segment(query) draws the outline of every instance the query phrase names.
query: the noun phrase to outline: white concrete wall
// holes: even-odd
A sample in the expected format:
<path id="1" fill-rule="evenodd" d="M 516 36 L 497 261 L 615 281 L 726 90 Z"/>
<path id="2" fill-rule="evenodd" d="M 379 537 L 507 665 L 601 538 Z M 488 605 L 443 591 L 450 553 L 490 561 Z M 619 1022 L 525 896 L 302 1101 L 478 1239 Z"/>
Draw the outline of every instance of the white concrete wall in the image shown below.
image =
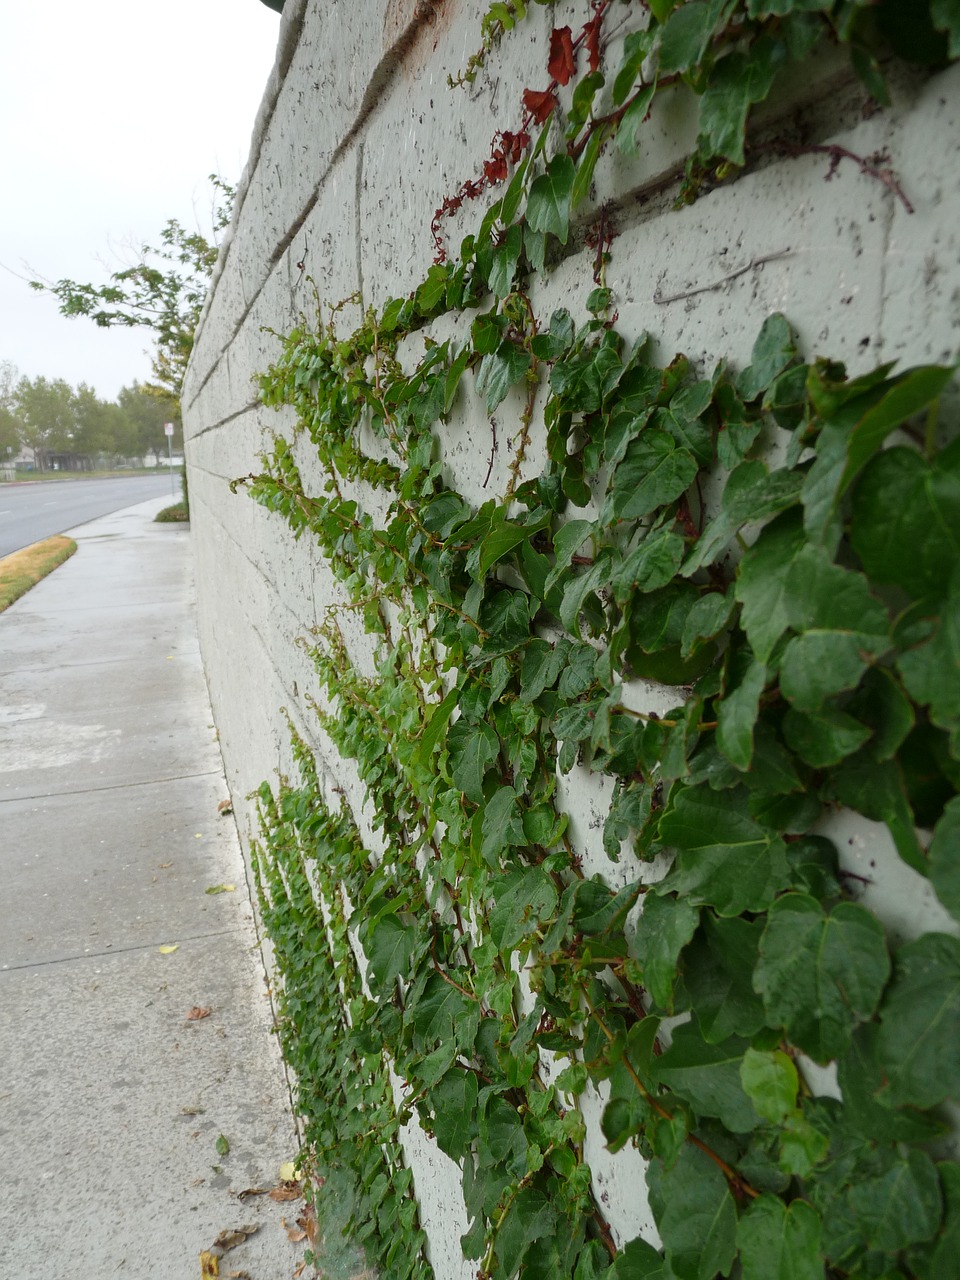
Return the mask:
<path id="1" fill-rule="evenodd" d="M 317 623 L 330 596 L 330 581 L 317 551 L 241 494 L 232 496 L 227 482 L 258 468 L 258 450 L 290 420 L 257 406 L 255 377 L 280 350 L 275 335 L 316 310 L 309 275 L 326 307 L 358 291 L 365 307 L 408 292 L 423 278 L 433 256 L 429 222 L 441 199 L 481 167 L 494 128 L 517 128 L 522 115 L 518 92 L 544 64 L 551 25 L 583 23 L 583 6 L 561 0 L 554 10 L 533 6 L 527 21 L 495 50 L 473 88 L 451 91 L 445 82 L 478 46 L 483 0 L 286 0 L 275 71 L 264 99 L 230 237 L 221 254 L 185 389 L 183 409 L 200 592 L 200 626 L 211 696 L 241 829 L 250 821 L 247 793 L 288 764 L 284 707 L 360 806 L 355 776 L 318 736 L 308 699 L 318 691 L 311 663 L 295 641 Z M 607 275 L 624 333 L 652 332 L 661 358 L 681 350 L 696 359 L 744 362 L 765 316 L 782 310 L 799 332 L 805 355 L 843 359 L 853 375 L 893 358 L 905 364 L 956 358 L 960 268 L 960 66 L 932 76 L 894 72 L 895 107 L 876 111 L 830 59 L 765 112 L 788 119 L 808 139 L 885 157 L 914 208 L 910 214 L 886 187 L 847 162 L 833 172 L 822 154 L 770 162 L 675 212 L 672 179 L 696 130 L 686 101 L 668 102 L 651 122 L 640 160 L 602 158 L 587 221 L 602 201 L 615 200 L 616 239 Z M 838 814 L 829 825 L 850 870 L 872 869 L 866 900 L 901 938 L 932 928 L 957 932 L 925 882 L 898 861 L 884 827 Z M 459 1256 L 457 1194 L 433 1195 L 430 1185 L 456 1189 L 447 1160 L 421 1135 L 408 1143 L 439 1280 L 466 1280 L 474 1269 Z M 510 457 L 501 447 L 484 493 L 491 429 L 477 399 L 444 441 L 460 492 L 471 498 L 503 491 Z M 608 1155 L 598 1134 L 588 1152 L 617 1236 L 651 1235 L 637 1154 Z M 564 789 L 588 872 L 613 873 L 588 816 L 599 798 L 596 780 L 575 769 Z M 582 298 L 589 288 L 592 252 L 584 248 L 532 290 L 538 314 Z M 484 212 L 479 201 L 446 228 L 453 247 Z M 541 454 L 534 439 L 525 472 L 535 475 Z M 348 306 L 342 320 L 350 328 L 360 312 Z M 728 284 L 704 290 L 754 263 Z"/>

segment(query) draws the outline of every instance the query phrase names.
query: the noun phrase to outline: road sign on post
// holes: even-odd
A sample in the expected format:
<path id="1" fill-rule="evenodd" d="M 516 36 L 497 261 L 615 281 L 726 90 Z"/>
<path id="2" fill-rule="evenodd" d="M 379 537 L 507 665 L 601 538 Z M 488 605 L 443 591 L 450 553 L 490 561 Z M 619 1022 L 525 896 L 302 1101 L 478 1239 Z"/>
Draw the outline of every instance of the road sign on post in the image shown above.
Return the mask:
<path id="1" fill-rule="evenodd" d="M 172 454 L 172 439 L 174 431 L 174 424 L 167 421 L 164 425 L 164 431 L 167 438 L 168 448 L 168 463 L 171 485 L 171 497 L 175 499 L 175 490 L 173 473 Z"/>

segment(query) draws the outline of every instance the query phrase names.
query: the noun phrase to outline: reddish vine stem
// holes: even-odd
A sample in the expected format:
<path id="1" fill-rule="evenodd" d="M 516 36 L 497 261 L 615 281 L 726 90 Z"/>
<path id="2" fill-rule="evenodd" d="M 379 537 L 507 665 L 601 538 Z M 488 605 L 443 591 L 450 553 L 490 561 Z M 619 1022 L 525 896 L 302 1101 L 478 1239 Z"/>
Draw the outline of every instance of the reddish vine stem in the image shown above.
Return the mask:
<path id="1" fill-rule="evenodd" d="M 718 1166 L 732 1188 L 751 1198 L 758 1198 L 760 1193 L 752 1186 L 716 1152 L 694 1134 L 688 1132 L 685 1139 L 699 1149 Z M 622 1062 L 641 1095 L 655 1113 L 665 1120 L 672 1121 L 674 1117 L 649 1091 L 626 1056 Z M 587 1004 L 592 1016 L 609 1042 L 613 1044 L 615 1037 L 588 999 Z"/>
<path id="2" fill-rule="evenodd" d="M 882 157 L 864 157 L 838 144 L 792 144 L 781 140 L 762 144 L 755 144 L 749 149 L 755 152 L 772 151 L 780 155 L 795 158 L 809 154 L 829 156 L 831 161 L 825 180 L 832 179 L 841 161 L 849 160 L 858 165 L 861 173 L 882 183 L 903 206 L 908 214 L 913 214 L 915 209 L 889 167 L 882 167 Z"/>

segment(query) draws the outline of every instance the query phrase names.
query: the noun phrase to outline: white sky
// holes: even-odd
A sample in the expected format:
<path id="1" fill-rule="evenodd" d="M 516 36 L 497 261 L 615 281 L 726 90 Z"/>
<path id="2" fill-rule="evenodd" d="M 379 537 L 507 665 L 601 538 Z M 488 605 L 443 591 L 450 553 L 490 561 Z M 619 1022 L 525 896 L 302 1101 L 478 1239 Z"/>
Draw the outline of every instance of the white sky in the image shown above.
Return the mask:
<path id="1" fill-rule="evenodd" d="M 210 172 L 236 185 L 248 155 L 253 124 L 274 58 L 281 16 L 256 0 L 0 0 L 0 360 L 12 360 L 23 374 L 87 383 L 111 400 L 122 386 L 149 378 L 150 330 L 101 330 L 88 320 L 61 318 L 55 298 L 35 292 L 9 272 L 29 275 L 25 263 L 50 280 L 66 277 L 98 284 L 129 261 L 124 245 L 154 241 L 170 216 L 209 235 Z"/>

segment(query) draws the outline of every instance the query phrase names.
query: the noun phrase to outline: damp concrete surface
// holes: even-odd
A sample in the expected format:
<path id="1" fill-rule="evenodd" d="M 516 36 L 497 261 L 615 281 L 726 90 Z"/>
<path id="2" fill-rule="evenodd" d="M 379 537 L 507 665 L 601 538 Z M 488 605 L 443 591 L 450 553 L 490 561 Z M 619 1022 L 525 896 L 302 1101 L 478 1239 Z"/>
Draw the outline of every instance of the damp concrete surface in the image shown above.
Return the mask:
<path id="1" fill-rule="evenodd" d="M 233 817 L 218 810 L 228 796 L 199 653 L 189 529 L 152 520 L 169 498 L 147 501 L 71 530 L 78 552 L 0 616 L 0 1280 L 177 1280 L 201 1275 L 200 1256 L 225 1229 L 259 1228 L 220 1260 L 220 1275 L 241 1271 L 254 1280 L 284 1280 L 301 1263 L 303 1248 L 287 1238 L 299 1205 L 240 1193 L 276 1187 L 281 1164 L 296 1156 L 296 1135 L 254 923 L 248 880 Z"/>

